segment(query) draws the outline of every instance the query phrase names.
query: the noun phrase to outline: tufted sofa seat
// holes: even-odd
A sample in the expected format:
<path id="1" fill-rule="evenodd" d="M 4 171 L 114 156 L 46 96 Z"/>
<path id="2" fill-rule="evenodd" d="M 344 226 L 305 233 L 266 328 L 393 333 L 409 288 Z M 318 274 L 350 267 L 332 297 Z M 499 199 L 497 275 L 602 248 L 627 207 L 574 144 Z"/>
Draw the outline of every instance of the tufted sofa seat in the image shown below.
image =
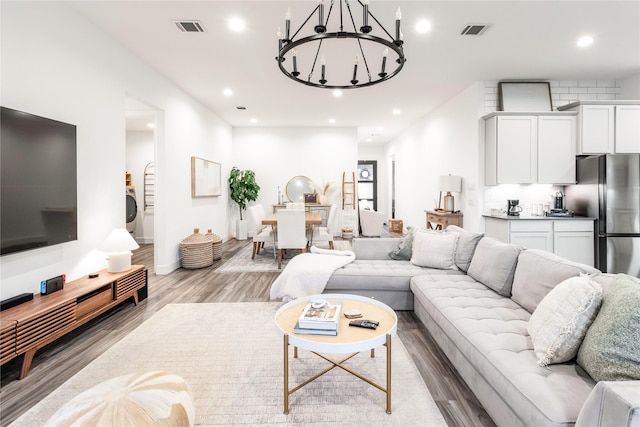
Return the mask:
<path id="1" fill-rule="evenodd" d="M 574 423 L 584 402 L 596 383 L 585 374 L 581 374 L 574 363 L 558 364 L 549 369 L 537 366 L 532 343 L 527 332 L 527 324 L 531 314 L 512 300 L 500 295 L 468 276 L 434 275 L 415 276 L 410 286 L 417 300 L 415 313 L 428 327 L 434 338 L 447 354 L 457 368 L 465 371 L 462 375 L 475 393 L 492 402 L 492 416 L 501 420 L 500 425 L 562 426 Z M 496 417 L 497 410 L 501 416 Z"/>
<path id="2" fill-rule="evenodd" d="M 571 262 L 548 252 L 527 249 L 480 236 L 470 255 L 470 263 L 456 264 L 458 269 L 443 269 L 420 267 L 409 261 L 391 260 L 389 254 L 401 243 L 401 239 L 354 239 L 353 246 L 357 258 L 354 262 L 334 272 L 325 291 L 332 293 L 352 293 L 379 299 L 397 310 L 413 310 L 497 425 L 506 427 L 607 426 L 627 426 L 640 427 L 640 382 L 617 381 L 597 384 L 574 359 L 544 367 L 539 366 L 528 327 L 533 312 L 547 293 L 561 282 L 583 274 L 591 275 L 594 280 L 605 276 L 592 267 Z M 463 240 L 459 237 L 456 251 L 465 252 L 460 246 Z M 465 236 L 466 245 L 473 240 L 474 236 Z"/>

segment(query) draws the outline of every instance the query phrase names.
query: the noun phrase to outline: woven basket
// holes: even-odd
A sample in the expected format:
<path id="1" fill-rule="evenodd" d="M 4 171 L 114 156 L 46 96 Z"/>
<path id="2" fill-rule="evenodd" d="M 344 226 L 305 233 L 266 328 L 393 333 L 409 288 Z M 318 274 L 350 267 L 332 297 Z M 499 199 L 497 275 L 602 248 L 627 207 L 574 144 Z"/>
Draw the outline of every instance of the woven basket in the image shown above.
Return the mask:
<path id="1" fill-rule="evenodd" d="M 195 228 L 193 234 L 185 239 L 180 243 L 182 267 L 189 269 L 194 269 L 207 267 L 213 265 L 213 249 L 211 237 L 208 237 L 199 233 L 199 229 Z"/>
<path id="2" fill-rule="evenodd" d="M 209 229 L 206 235 L 208 237 L 211 239 L 213 255 L 213 260 L 217 260 L 221 259 L 222 249 L 222 243 L 223 239 L 215 234 L 214 232 L 213 234 L 211 229 Z"/>

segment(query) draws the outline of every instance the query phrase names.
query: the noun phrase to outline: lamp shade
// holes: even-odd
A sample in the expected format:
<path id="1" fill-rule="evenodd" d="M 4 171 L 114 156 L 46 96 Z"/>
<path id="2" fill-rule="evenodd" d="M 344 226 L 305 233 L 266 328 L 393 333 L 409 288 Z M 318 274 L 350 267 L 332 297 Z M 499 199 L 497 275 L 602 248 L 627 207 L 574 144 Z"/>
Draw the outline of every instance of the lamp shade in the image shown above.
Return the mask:
<path id="1" fill-rule="evenodd" d="M 439 177 L 439 190 L 445 192 L 461 192 L 462 183 L 462 179 L 460 176 L 444 175 Z"/>
<path id="2" fill-rule="evenodd" d="M 138 249 L 139 247 L 138 243 L 134 240 L 130 233 L 124 228 L 119 228 L 113 230 L 108 236 L 103 243 L 100 248 L 103 252 L 112 253 L 123 252 Z"/>

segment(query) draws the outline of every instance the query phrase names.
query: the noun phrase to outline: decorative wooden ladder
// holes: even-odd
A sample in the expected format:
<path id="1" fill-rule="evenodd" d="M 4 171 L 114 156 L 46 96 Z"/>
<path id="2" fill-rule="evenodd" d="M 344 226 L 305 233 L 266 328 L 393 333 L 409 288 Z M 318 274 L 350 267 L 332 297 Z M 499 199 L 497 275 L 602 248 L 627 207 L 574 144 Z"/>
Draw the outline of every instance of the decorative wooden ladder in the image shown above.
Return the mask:
<path id="1" fill-rule="evenodd" d="M 356 205 L 356 191 L 355 172 L 348 173 L 343 171 L 342 180 L 342 208 L 344 210 L 346 206 L 355 209 Z"/>

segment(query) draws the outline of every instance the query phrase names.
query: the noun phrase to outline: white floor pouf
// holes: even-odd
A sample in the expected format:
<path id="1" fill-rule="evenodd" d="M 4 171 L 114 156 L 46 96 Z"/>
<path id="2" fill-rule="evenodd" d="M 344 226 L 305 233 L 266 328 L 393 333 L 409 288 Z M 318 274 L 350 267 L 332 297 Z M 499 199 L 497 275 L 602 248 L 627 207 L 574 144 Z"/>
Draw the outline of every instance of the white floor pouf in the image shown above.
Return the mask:
<path id="1" fill-rule="evenodd" d="M 80 394 L 63 406 L 47 421 L 46 426 L 90 426 L 94 427 L 129 426 L 143 427 L 152 426 L 193 426 L 195 421 L 195 411 L 189 386 L 180 376 L 160 371 L 154 371 L 127 375 L 107 380 Z"/>

